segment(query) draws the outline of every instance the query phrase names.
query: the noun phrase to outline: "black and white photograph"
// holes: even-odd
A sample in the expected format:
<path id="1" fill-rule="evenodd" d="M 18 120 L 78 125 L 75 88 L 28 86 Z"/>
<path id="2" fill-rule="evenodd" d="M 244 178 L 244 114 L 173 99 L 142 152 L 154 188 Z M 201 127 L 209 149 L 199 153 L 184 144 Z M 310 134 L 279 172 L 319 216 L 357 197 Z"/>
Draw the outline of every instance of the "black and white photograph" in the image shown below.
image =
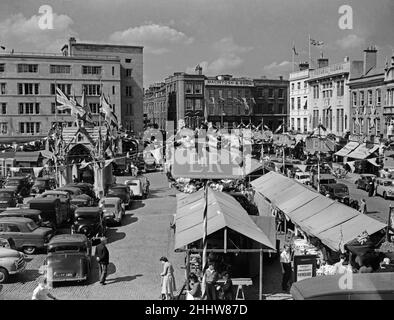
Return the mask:
<path id="1" fill-rule="evenodd" d="M 40 300 L 68 300 L 143 301 L 135 310 L 149 319 L 213 315 L 246 317 L 256 302 L 300 300 L 394 300 L 394 66 L 394 0 L 0 0 L 0 301 Z"/>

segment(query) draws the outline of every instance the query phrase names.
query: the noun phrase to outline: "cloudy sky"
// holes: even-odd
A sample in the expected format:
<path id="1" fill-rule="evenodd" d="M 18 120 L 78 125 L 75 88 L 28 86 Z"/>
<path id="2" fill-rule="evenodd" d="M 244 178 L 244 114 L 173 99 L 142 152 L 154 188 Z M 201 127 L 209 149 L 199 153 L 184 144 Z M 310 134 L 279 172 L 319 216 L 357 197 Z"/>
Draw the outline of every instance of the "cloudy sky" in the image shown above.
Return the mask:
<path id="1" fill-rule="evenodd" d="M 372 44 L 379 48 L 379 64 L 383 65 L 394 49 L 394 0 L 195 0 L 0 0 L 0 44 L 16 51 L 59 52 L 62 46 L 71 35 L 81 42 L 96 42 L 144 46 L 144 85 L 163 80 L 168 75 L 178 71 L 192 72 L 197 64 L 201 65 L 205 75 L 229 74 L 256 78 L 264 75 L 268 77 L 287 76 L 292 69 L 292 47 L 294 41 L 298 54 L 296 61 L 306 61 L 308 57 L 308 33 L 315 40 L 324 41 L 324 47 L 312 47 L 312 57 L 318 57 L 322 50 L 332 63 L 341 62 L 346 55 L 353 59 L 362 59 L 362 50 Z M 41 30 L 38 25 L 40 15 L 39 8 L 43 5 L 51 5 L 54 13 L 54 30 Z M 341 16 L 338 10 L 345 3 L 353 8 L 353 30 L 340 30 L 338 23 Z"/>

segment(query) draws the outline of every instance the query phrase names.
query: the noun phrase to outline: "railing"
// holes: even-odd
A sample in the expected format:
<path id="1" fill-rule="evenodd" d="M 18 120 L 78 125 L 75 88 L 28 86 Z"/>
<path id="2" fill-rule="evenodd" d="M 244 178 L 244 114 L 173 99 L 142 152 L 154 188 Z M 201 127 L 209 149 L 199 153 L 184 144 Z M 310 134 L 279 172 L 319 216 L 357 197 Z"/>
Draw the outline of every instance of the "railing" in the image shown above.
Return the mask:
<path id="1" fill-rule="evenodd" d="M 348 62 L 344 63 L 335 64 L 327 67 L 317 69 L 310 72 L 310 78 L 319 77 L 325 75 L 337 74 L 338 73 L 350 72 L 350 63 Z"/>
<path id="2" fill-rule="evenodd" d="M 54 57 L 75 58 L 80 58 L 78 57 L 87 58 L 94 58 L 105 59 L 118 60 L 120 59 L 116 56 L 112 55 L 99 55 L 87 54 L 79 53 L 76 55 L 69 56 L 69 55 L 64 56 L 66 55 L 60 53 L 40 52 L 0 52 L 0 57 L 3 56 L 25 56 L 50 57 Z"/>

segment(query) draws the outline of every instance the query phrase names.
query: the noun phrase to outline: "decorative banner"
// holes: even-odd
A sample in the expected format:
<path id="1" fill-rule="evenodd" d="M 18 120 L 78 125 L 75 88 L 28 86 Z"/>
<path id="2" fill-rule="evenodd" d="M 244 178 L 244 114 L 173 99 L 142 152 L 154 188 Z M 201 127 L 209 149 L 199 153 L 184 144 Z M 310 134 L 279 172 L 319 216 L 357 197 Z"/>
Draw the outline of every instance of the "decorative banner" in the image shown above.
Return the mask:
<path id="1" fill-rule="evenodd" d="M 278 145 L 290 147 L 290 146 L 294 145 L 294 142 L 289 135 L 283 134 L 273 134 L 273 143 L 274 145 Z"/>
<path id="2" fill-rule="evenodd" d="M 114 159 L 109 159 L 111 160 L 105 160 L 104 167 L 106 167 L 114 161 Z"/>
<path id="3" fill-rule="evenodd" d="M 324 138 L 314 137 L 308 137 L 305 142 L 306 142 L 305 150 L 310 153 L 320 152 L 324 153 L 333 152 L 335 151 L 335 144 L 332 140 Z"/>
<path id="4" fill-rule="evenodd" d="M 37 178 L 39 174 L 43 169 L 44 167 L 37 167 L 33 168 L 33 170 L 34 174 Z"/>

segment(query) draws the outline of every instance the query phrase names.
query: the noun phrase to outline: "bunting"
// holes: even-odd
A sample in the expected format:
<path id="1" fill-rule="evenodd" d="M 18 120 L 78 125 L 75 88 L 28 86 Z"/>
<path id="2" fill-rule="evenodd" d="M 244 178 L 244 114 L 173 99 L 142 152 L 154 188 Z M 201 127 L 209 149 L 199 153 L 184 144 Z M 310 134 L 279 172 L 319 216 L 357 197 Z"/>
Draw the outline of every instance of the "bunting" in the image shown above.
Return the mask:
<path id="1" fill-rule="evenodd" d="M 113 111 L 112 108 L 105 97 L 103 93 L 101 93 L 100 100 L 100 112 L 104 114 L 105 118 L 105 120 L 109 126 L 114 125 L 114 127 L 118 129 L 119 127 L 119 125 L 118 120 L 116 115 Z"/>

